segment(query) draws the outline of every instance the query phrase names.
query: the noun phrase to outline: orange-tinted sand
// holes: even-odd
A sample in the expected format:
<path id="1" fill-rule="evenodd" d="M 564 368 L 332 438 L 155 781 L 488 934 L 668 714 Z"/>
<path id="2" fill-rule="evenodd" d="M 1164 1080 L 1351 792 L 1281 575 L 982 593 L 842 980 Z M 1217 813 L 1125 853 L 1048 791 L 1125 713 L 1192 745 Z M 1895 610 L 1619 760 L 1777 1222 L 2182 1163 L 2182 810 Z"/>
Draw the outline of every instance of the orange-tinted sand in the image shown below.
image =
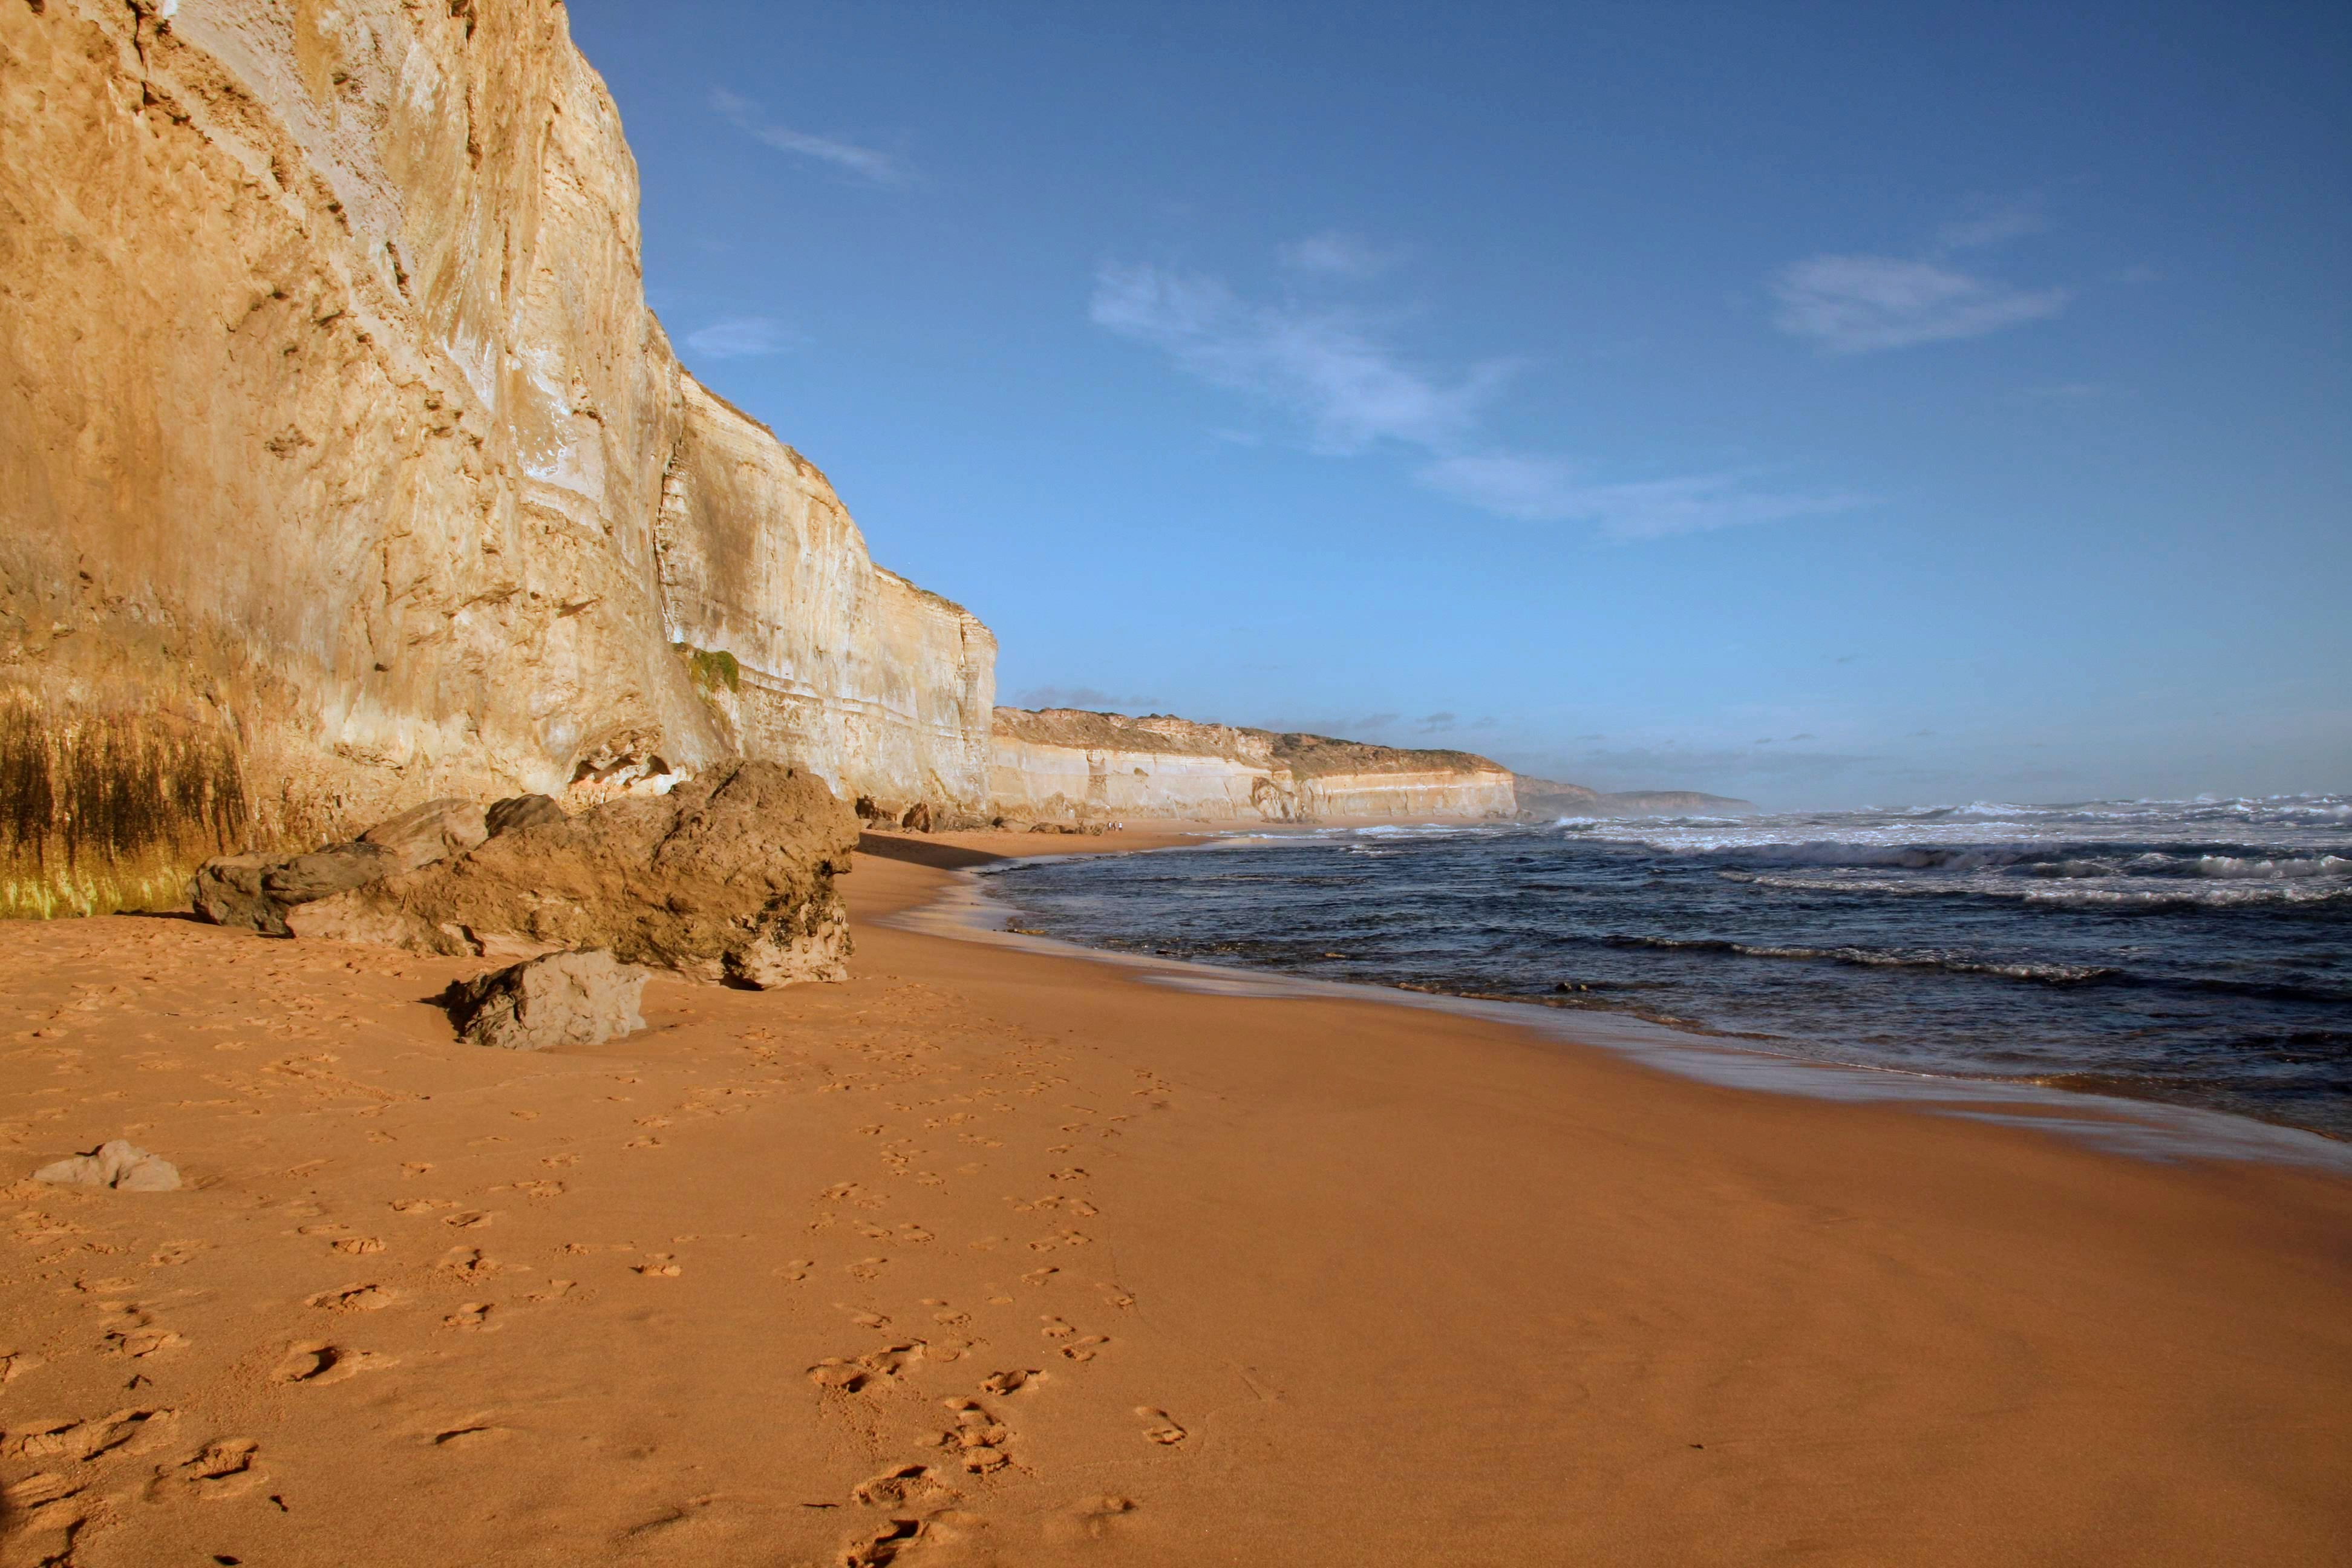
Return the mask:
<path id="1" fill-rule="evenodd" d="M 8 1185 L 0 1254 L 0 1479 L 9 1488 L 0 1564 L 572 1563 L 2320 1563 L 2352 1561 L 2352 1182 L 2261 1166 L 2136 1163 L 2021 1130 L 1706 1087 L 1498 1026 L 1370 1002 L 1182 994 L 1108 964 L 891 931 L 873 918 L 935 896 L 961 854 L 1139 847 L 1119 839 L 875 840 L 845 887 L 860 922 L 855 981 L 763 994 L 652 983 L 645 1034 L 598 1047 L 522 1057 L 457 1045 L 428 995 L 476 965 L 131 918 L 0 928 L 0 1177 L 122 1135 L 181 1164 L 191 1189 L 148 1195 Z"/>

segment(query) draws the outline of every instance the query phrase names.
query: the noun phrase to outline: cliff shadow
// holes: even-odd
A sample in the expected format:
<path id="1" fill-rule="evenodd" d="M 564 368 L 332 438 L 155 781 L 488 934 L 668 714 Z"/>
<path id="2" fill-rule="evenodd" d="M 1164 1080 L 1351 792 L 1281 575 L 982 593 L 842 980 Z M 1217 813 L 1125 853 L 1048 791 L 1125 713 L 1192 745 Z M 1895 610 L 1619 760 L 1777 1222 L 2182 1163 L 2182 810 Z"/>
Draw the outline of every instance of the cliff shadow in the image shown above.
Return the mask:
<path id="1" fill-rule="evenodd" d="M 1000 862 L 1011 857 L 958 846 L 867 832 L 860 834 L 856 849 L 858 854 L 942 869 L 960 869 Z"/>

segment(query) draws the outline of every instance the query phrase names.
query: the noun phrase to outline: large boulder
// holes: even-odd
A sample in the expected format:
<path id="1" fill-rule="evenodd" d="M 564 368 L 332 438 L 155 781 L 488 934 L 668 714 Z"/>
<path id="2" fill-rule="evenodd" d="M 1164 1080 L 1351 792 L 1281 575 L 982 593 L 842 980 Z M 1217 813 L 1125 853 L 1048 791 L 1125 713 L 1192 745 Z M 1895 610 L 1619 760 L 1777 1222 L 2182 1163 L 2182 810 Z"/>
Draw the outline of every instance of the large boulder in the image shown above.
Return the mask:
<path id="1" fill-rule="evenodd" d="M 213 923 L 247 928 L 278 937 L 289 934 L 285 917 L 293 908 L 434 862 L 481 844 L 488 835 L 484 807 L 461 798 L 431 800 L 369 828 L 356 840 L 295 856 L 240 855 L 213 858 L 199 868 L 189 889 L 194 910 Z"/>
<path id="2" fill-rule="evenodd" d="M 429 801 L 365 830 L 358 842 L 389 850 L 399 861 L 398 870 L 413 869 L 472 848 L 490 836 L 482 805 L 458 797 Z"/>
<path id="3" fill-rule="evenodd" d="M 534 1050 L 564 1045 L 595 1044 L 646 1027 L 639 1009 L 647 971 L 616 962 L 609 952 L 551 953 L 452 984 L 444 1000 L 463 1039 L 489 1047 Z"/>
<path id="4" fill-rule="evenodd" d="M 297 936 L 378 943 L 438 954 L 526 958 L 562 950 L 608 950 L 621 961 L 760 987 L 845 977 L 850 936 L 833 878 L 849 868 L 858 821 L 819 777 L 769 762 L 743 762 L 713 770 L 663 795 L 620 798 L 571 817 L 504 831 L 465 854 L 305 905 L 286 918 Z"/>
<path id="5" fill-rule="evenodd" d="M 278 937 L 289 934 L 285 917 L 291 909 L 407 869 L 397 851 L 377 845 L 356 841 L 292 857 L 249 854 L 219 858 L 205 863 L 193 880 L 189 895 L 196 911 L 214 923 L 246 928 Z"/>

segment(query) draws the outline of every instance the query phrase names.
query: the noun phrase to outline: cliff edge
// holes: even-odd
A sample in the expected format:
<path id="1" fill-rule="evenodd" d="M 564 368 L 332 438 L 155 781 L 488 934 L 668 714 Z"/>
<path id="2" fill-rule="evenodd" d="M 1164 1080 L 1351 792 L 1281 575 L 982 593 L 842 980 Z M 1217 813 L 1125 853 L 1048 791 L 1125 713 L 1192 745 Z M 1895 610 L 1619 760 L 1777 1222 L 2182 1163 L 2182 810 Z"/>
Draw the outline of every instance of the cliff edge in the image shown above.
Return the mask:
<path id="1" fill-rule="evenodd" d="M 804 766 L 843 792 L 976 812 L 986 799 L 995 642 L 974 616 L 879 568 L 821 472 L 685 374 L 642 297 L 635 169 L 604 86 L 570 42 L 563 6 L 526 0 L 417 5 L 398 0 L 51 0 L 0 10 L 0 913 L 41 915 L 176 904 L 189 871 L 212 854 L 330 837 L 424 797 L 541 792 L 597 800 L 746 755 Z"/>

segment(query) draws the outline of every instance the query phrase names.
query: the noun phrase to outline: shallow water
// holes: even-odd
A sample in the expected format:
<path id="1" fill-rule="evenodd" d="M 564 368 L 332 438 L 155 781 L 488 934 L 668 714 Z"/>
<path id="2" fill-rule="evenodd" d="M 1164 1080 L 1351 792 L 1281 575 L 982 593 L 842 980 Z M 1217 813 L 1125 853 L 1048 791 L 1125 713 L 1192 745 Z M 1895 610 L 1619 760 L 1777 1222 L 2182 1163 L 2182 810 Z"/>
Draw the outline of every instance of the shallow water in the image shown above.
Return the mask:
<path id="1" fill-rule="evenodd" d="M 2352 1138 L 2352 803 L 2338 795 L 2253 801 L 2105 802 L 1640 823 L 1566 821 L 1542 826 L 1391 827 L 1229 837 L 1190 851 L 1023 862 L 983 873 L 986 891 L 1041 933 L 1108 948 L 1258 970 L 1622 1014 L 1739 1037 L 1775 1053 L 1956 1077 L 2021 1080 L 2221 1110 Z"/>

